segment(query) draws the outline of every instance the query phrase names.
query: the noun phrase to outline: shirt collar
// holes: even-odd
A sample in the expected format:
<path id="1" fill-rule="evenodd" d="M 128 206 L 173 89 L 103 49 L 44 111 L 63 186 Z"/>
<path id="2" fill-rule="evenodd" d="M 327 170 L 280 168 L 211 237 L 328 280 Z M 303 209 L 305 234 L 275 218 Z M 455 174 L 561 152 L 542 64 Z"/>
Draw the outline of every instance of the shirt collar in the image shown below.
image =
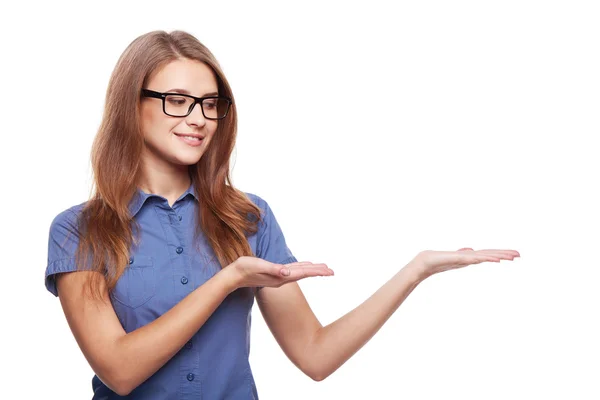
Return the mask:
<path id="1" fill-rule="evenodd" d="M 132 219 L 137 214 L 147 199 L 151 197 L 158 197 L 162 198 L 162 196 L 150 193 L 146 193 L 138 187 L 137 187 L 135 192 L 128 206 L 131 217 Z M 184 198 L 189 195 L 192 195 L 197 201 L 198 199 L 195 190 L 195 186 L 193 181 L 188 188 L 177 200 L 178 201 Z"/>

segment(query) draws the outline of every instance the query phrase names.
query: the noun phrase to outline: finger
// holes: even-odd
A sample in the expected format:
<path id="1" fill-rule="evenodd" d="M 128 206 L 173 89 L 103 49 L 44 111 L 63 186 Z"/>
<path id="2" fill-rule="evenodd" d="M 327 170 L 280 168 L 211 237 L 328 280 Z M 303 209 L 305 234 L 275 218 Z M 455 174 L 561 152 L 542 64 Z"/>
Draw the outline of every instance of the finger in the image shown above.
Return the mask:
<path id="1" fill-rule="evenodd" d="M 286 264 L 281 265 L 277 265 L 277 269 L 276 274 L 278 276 L 286 276 L 286 277 L 290 275 L 290 268 L 293 267 L 308 265 L 312 265 L 312 262 L 307 261 L 303 261 L 301 262 L 294 262 Z"/>
<path id="2" fill-rule="evenodd" d="M 473 253 L 461 253 L 462 257 L 461 258 L 461 263 L 472 264 L 484 262 L 499 262 L 500 258 L 497 257 L 492 255 L 485 255 Z"/>
<path id="3" fill-rule="evenodd" d="M 482 255 L 494 257 L 506 260 L 513 260 L 516 256 L 512 253 L 504 251 L 495 251 L 489 250 L 491 251 L 478 251 L 475 253 Z"/>
<path id="4" fill-rule="evenodd" d="M 305 266 L 298 266 L 290 267 L 290 272 L 293 273 L 297 270 L 302 271 L 307 274 L 314 275 L 321 275 L 325 274 L 326 275 L 333 274 L 333 270 L 325 266 L 303 265 Z"/>
<path id="5" fill-rule="evenodd" d="M 288 267 L 286 265 L 278 264 L 273 264 L 266 268 L 265 272 L 271 275 L 278 277 L 285 276 L 289 276 L 290 272 Z"/>
<path id="6" fill-rule="evenodd" d="M 326 268 L 329 271 L 334 272 L 324 263 L 318 263 L 316 264 L 312 262 L 307 261 L 303 261 L 301 262 L 297 262 L 286 264 L 285 265 L 289 267 L 301 266 L 305 265 L 312 266 L 322 266 Z"/>
<path id="7" fill-rule="evenodd" d="M 471 248 L 462 248 L 457 251 L 473 251 L 473 249 Z"/>
<path id="8" fill-rule="evenodd" d="M 479 250 L 476 252 L 493 253 L 498 253 L 510 255 L 514 257 L 520 257 L 520 253 L 519 252 L 515 250 L 497 249 L 481 249 L 483 250 Z"/>
<path id="9" fill-rule="evenodd" d="M 333 272 L 333 270 L 328 267 L 325 263 L 318 263 L 316 264 L 312 263 L 308 263 L 310 264 L 296 265 L 289 265 L 290 270 L 291 269 L 296 268 L 306 268 L 308 269 L 317 271 L 322 270 L 328 272 Z"/>
<path id="10" fill-rule="evenodd" d="M 500 262 L 501 259 L 496 257 L 490 256 L 479 257 L 480 262 Z"/>
<path id="11" fill-rule="evenodd" d="M 307 276 L 329 275 L 333 275 L 333 270 L 329 269 L 325 264 L 313 264 L 312 262 L 304 261 L 302 262 L 295 262 L 283 265 L 279 264 L 276 264 L 273 270 L 269 272 L 277 276 L 286 276 L 286 277 L 291 275 L 291 270 L 295 268 L 307 268 L 306 270 Z"/>
<path id="12" fill-rule="evenodd" d="M 475 264 L 479 264 L 485 262 L 500 262 L 500 260 L 496 258 L 488 257 L 476 257 L 478 258 L 474 258 L 467 260 L 466 260 L 461 264 L 464 265 Z"/>
<path id="13" fill-rule="evenodd" d="M 327 268 L 319 267 L 303 266 L 294 267 L 290 268 L 290 272 L 289 279 L 298 280 L 310 277 L 321 276 L 330 276 L 334 274 L 333 271 Z"/>

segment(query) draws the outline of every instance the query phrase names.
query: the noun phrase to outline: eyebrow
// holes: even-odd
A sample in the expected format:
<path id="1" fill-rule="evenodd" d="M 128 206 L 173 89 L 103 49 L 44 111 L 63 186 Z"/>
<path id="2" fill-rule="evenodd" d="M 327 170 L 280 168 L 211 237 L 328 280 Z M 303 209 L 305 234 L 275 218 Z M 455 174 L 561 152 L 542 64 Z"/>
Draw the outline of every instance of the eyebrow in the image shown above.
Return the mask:
<path id="1" fill-rule="evenodd" d="M 175 88 L 165 91 L 168 93 L 174 93 L 172 92 L 180 93 L 184 94 L 191 95 L 191 92 L 185 89 Z M 200 97 L 211 96 L 218 96 L 218 92 L 209 92 L 211 93 L 206 93 Z"/>

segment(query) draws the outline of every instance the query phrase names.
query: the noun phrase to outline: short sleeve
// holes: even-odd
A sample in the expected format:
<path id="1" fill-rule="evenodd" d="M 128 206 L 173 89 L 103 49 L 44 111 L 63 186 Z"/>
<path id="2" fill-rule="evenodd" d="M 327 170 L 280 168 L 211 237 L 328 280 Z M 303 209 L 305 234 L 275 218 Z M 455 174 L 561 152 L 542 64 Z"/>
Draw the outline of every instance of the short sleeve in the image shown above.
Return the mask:
<path id="1" fill-rule="evenodd" d="M 58 297 L 55 279 L 57 273 L 71 272 L 76 270 L 75 256 L 79 240 L 79 233 L 77 223 L 77 215 L 70 209 L 62 212 L 55 217 L 50 225 L 48 247 L 48 262 L 45 273 L 45 285 L 48 291 Z"/>
<path id="2" fill-rule="evenodd" d="M 256 195 L 257 199 L 257 204 L 262 211 L 263 220 L 259 222 L 259 227 L 257 235 L 257 242 L 256 257 L 278 264 L 286 264 L 298 261 L 288 247 L 282 230 L 272 210 L 267 202 Z"/>

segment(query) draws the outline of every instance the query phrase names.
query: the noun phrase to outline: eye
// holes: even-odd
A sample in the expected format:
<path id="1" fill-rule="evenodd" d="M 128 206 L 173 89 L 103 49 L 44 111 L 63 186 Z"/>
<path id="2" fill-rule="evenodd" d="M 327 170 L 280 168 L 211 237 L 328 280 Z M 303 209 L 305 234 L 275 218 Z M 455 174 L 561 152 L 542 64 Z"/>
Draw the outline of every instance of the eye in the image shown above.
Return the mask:
<path id="1" fill-rule="evenodd" d="M 208 99 L 204 101 L 204 107 L 206 107 L 208 109 L 212 109 L 216 107 L 217 106 L 217 102 L 216 99 Z"/>
<path id="2" fill-rule="evenodd" d="M 167 96 L 166 99 L 167 102 L 174 105 L 182 105 L 186 104 L 189 100 L 188 99 L 184 97 L 172 96 Z"/>

